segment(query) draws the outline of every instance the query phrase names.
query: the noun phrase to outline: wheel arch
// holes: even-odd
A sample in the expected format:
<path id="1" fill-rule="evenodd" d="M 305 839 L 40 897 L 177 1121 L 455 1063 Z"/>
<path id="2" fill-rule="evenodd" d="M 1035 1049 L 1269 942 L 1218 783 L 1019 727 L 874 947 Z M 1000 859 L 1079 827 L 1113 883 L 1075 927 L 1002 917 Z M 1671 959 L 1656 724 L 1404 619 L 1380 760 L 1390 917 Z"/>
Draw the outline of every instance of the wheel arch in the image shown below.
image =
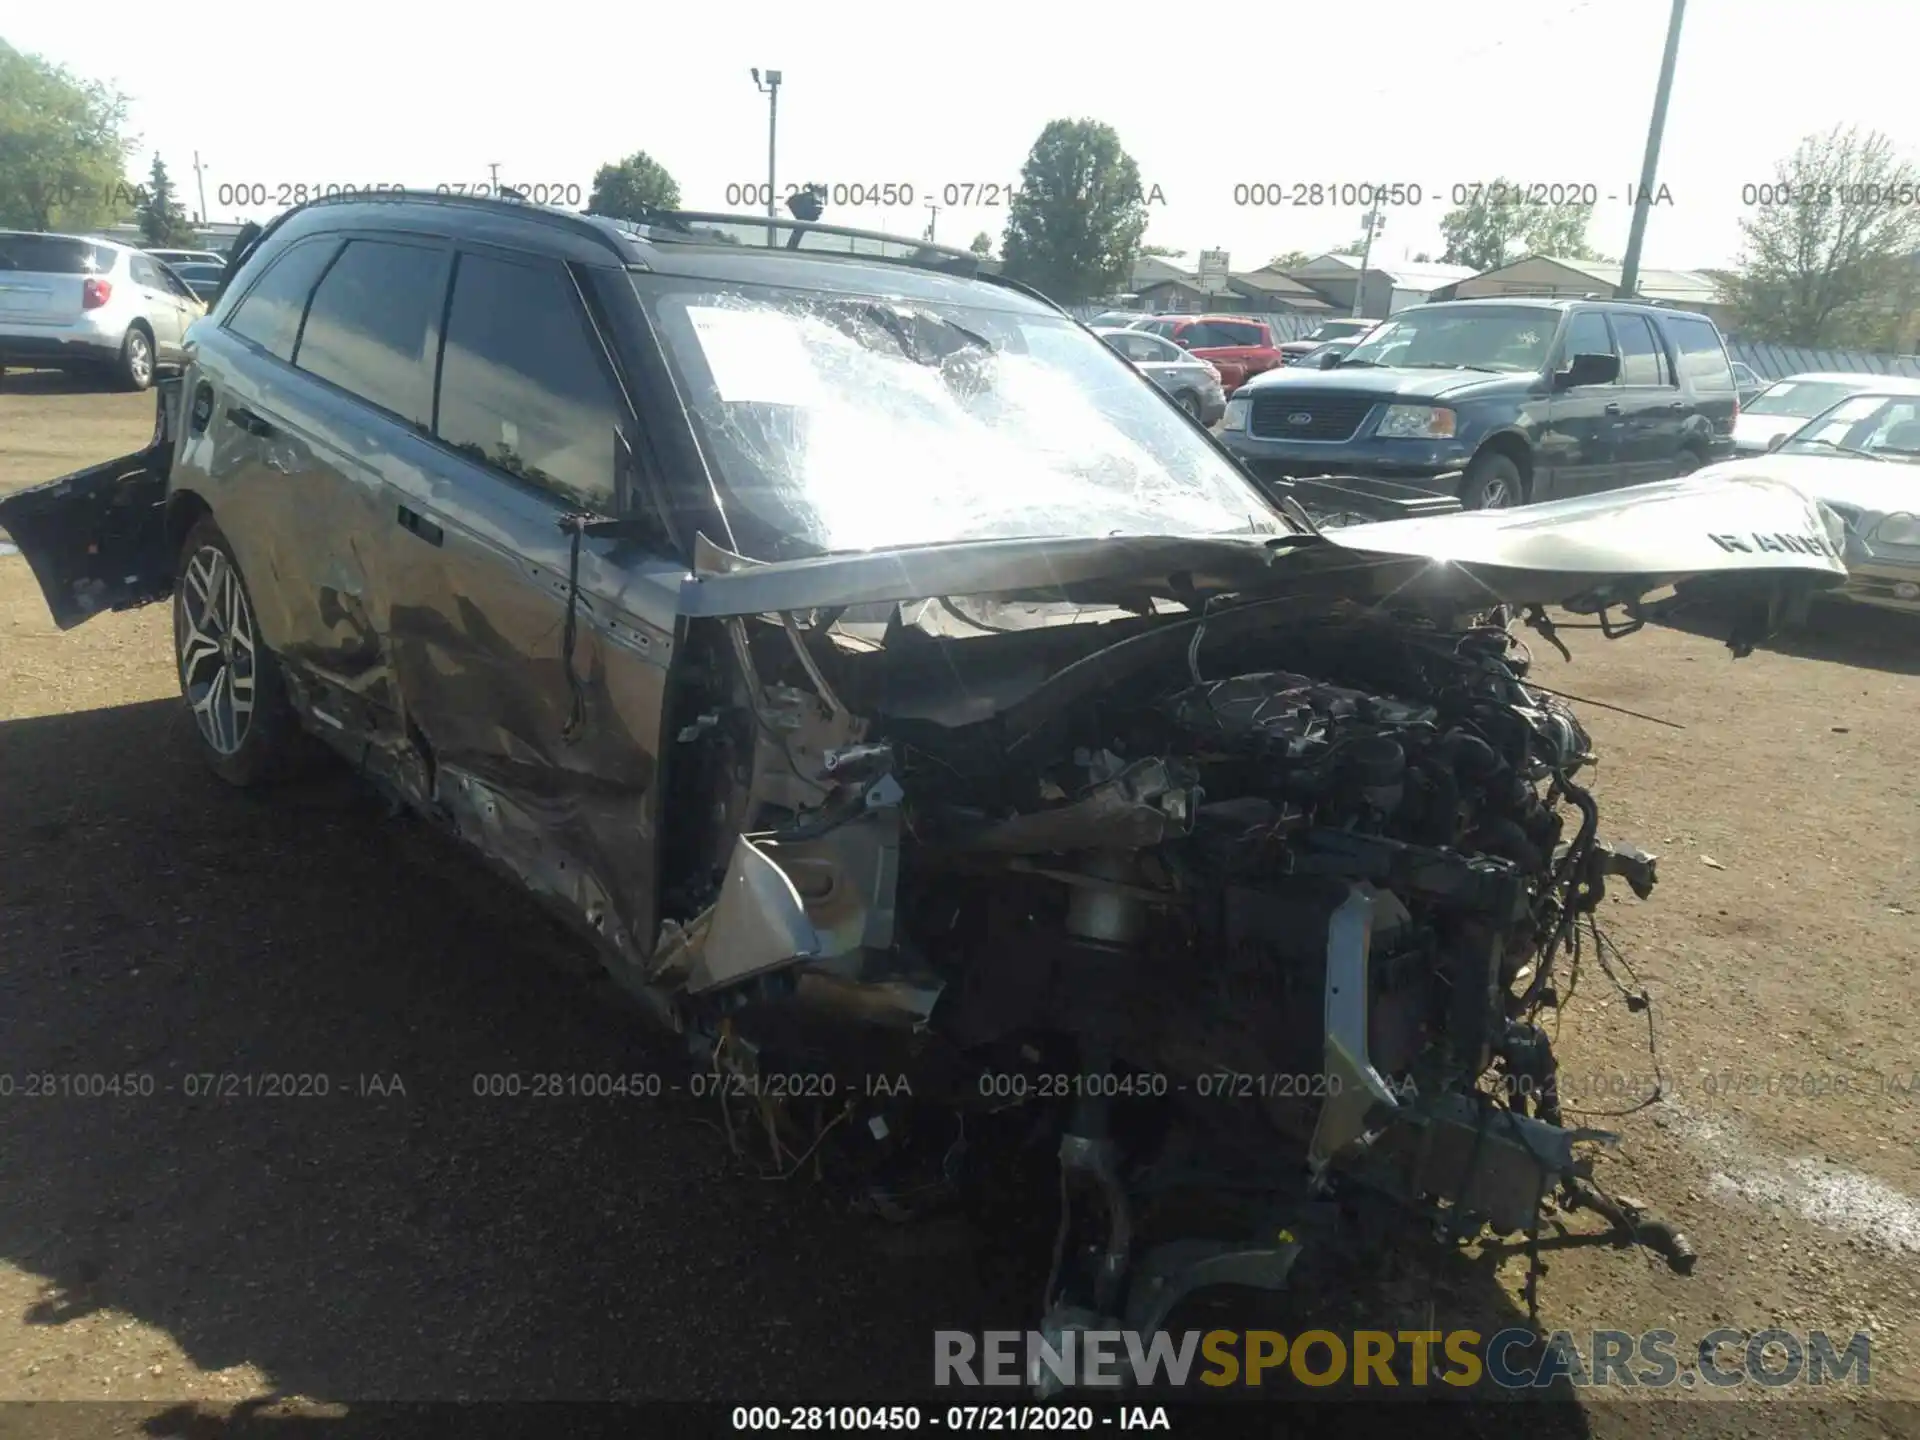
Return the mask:
<path id="1" fill-rule="evenodd" d="M 201 518 L 212 513 L 212 507 L 198 492 L 183 489 L 174 491 L 168 496 L 164 520 L 165 552 L 170 561 L 176 559 L 189 533 Z"/>
<path id="2" fill-rule="evenodd" d="M 1486 438 L 1475 451 L 1474 459 L 1483 454 L 1491 453 L 1500 455 L 1511 460 L 1519 471 L 1526 498 L 1532 499 L 1534 479 L 1533 450 L 1525 437 L 1516 431 L 1502 430 Z"/>

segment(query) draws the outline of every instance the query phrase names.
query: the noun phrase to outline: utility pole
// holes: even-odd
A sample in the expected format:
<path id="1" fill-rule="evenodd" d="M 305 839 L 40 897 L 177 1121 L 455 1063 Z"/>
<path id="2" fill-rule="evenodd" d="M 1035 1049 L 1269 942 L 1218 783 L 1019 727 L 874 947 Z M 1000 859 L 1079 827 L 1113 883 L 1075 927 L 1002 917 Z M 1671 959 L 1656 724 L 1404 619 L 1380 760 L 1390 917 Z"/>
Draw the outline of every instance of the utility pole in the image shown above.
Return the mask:
<path id="1" fill-rule="evenodd" d="M 1356 318 L 1362 317 L 1371 252 L 1375 239 L 1384 229 L 1384 212 L 1377 206 L 1364 213 L 1363 220 L 1365 231 L 1359 276 L 1356 286 L 1351 315 Z"/>
<path id="2" fill-rule="evenodd" d="M 1621 298 L 1631 297 L 1636 289 L 1643 242 L 1656 180 L 1657 168 L 1685 9 L 1685 0 L 1672 0 L 1670 20 L 1654 102 L 1638 192 L 1635 197 L 1630 233 L 1617 294 Z"/>
<path id="3" fill-rule="evenodd" d="M 498 162 L 489 162 L 491 182 L 490 194 L 497 195 L 499 190 L 498 173 L 499 166 Z"/>
<path id="4" fill-rule="evenodd" d="M 936 234 L 937 216 L 940 210 L 945 207 L 929 202 L 926 207 L 929 211 L 930 217 L 924 238 L 931 243 L 936 240 Z"/>
<path id="5" fill-rule="evenodd" d="M 768 180 L 767 214 L 770 218 L 777 216 L 776 157 L 777 127 L 777 97 L 782 78 L 782 71 L 768 69 L 763 76 L 761 69 L 755 68 L 751 72 L 757 88 L 769 97 Z"/>
<path id="6" fill-rule="evenodd" d="M 198 220 L 204 225 L 210 222 L 210 216 L 205 202 L 203 165 L 197 149 L 193 156 L 193 167 L 195 171 L 199 204 Z"/>

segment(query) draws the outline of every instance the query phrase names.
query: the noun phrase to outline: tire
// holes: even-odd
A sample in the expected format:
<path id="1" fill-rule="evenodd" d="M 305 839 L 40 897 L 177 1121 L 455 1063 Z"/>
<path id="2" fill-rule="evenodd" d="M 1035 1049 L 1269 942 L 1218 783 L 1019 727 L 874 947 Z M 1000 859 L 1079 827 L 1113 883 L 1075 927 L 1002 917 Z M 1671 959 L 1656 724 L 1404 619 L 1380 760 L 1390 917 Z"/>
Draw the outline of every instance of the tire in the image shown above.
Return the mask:
<path id="1" fill-rule="evenodd" d="M 1508 508 L 1526 503 L 1526 487 L 1518 466 L 1510 457 L 1496 451 L 1481 451 L 1470 464 L 1458 492 L 1463 508 L 1474 510 Z"/>
<path id="2" fill-rule="evenodd" d="M 1706 459 L 1698 452 L 1691 449 L 1684 449 L 1679 454 L 1673 474 L 1674 478 L 1686 476 L 1703 467 Z"/>
<path id="3" fill-rule="evenodd" d="M 136 392 L 147 390 L 153 382 L 156 360 L 152 337 L 142 325 L 136 324 L 130 327 L 124 339 L 114 369 L 114 376 L 120 389 Z"/>
<path id="4" fill-rule="evenodd" d="M 239 788 L 257 785 L 290 772 L 304 737 L 287 698 L 279 663 L 260 638 L 254 605 L 231 548 L 209 514 L 191 528 L 177 557 L 173 606 L 176 667 L 187 709 L 203 758 L 218 777 Z"/>
<path id="5" fill-rule="evenodd" d="M 1201 406 L 1197 396 L 1192 391 L 1183 391 L 1177 397 L 1177 402 L 1186 413 L 1197 421 L 1201 421 Z"/>

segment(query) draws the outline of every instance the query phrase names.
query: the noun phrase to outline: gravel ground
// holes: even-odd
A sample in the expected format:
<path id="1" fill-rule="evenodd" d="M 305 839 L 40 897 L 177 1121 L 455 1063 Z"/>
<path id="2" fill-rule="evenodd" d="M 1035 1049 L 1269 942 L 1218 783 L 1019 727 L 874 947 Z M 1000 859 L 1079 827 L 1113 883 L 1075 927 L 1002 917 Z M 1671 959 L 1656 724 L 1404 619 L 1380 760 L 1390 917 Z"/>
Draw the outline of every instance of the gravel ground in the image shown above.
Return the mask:
<path id="1" fill-rule="evenodd" d="M 105 618 L 60 636 L 19 558 L 0 558 L 0 1052 L 15 1092 L 0 1101 L 0 1399 L 127 1401 L 131 1416 L 265 1399 L 875 1398 L 924 1388 L 934 1329 L 1017 1326 L 1033 1302 L 1031 1277 L 993 1239 L 953 1229 L 878 1231 L 802 1180 L 762 1181 L 730 1157 L 711 1108 L 683 1096 L 585 1101 L 478 1098 L 474 1077 L 510 1072 L 683 1073 L 683 1060 L 592 979 L 544 917 L 414 825 L 392 820 L 346 776 L 329 772 L 266 801 L 224 788 L 198 765 L 173 690 L 164 606 Z M 1920 1400 L 1920 1053 L 1915 1040 L 1920 628 L 1845 612 L 1789 643 L 1736 662 L 1712 638 L 1658 627 L 1620 643 L 1574 634 L 1575 664 L 1540 655 L 1542 683 L 1684 726 L 1583 706 L 1599 750 L 1603 833 L 1661 853 L 1662 882 L 1651 903 L 1609 898 L 1604 919 L 1654 994 L 1664 1101 L 1600 1123 L 1624 1136 L 1601 1176 L 1683 1225 L 1703 1254 L 1692 1278 L 1600 1242 L 1589 1216 L 1548 1233 L 1540 1315 L 1546 1329 L 1674 1329 L 1686 1344 L 1717 1325 L 1872 1330 L 1871 1397 Z M 1414 1236 L 1404 1247 L 1322 1258 L 1304 1314 L 1388 1328 L 1498 1328 L 1523 1316 L 1524 1256 L 1498 1243 L 1454 1255 Z M 149 397 L 72 393 L 55 381 L 12 375 L 0 393 L 0 491 L 138 447 L 152 424 Z M 1567 1008 L 1561 1040 L 1570 1104 L 1624 1110 L 1650 1088 L 1646 1029 L 1590 961 Z M 1658 1433 L 1795 1433 L 1813 1414 L 1772 1404 L 1665 1407 Z M 209 1072 L 326 1078 L 326 1096 L 188 1095 Z M 1555 1414 L 1552 1433 L 1645 1434 L 1642 1407 L 1589 1401 Z M 145 1094 L 26 1096 L 27 1076 L 130 1075 Z M 1910 1407 L 1823 1416 L 1824 1433 L 1912 1433 Z"/>

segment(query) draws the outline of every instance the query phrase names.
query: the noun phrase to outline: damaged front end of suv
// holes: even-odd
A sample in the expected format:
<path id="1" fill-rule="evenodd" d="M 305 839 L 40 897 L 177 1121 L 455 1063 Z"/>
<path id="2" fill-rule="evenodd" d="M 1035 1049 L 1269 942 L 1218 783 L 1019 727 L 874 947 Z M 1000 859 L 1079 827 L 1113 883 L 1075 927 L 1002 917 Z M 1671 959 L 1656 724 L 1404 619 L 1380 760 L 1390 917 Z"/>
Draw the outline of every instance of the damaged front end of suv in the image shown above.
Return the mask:
<path id="1" fill-rule="evenodd" d="M 727 851 L 721 880 L 653 954 L 645 982 L 731 1093 L 783 1172 L 828 1153 L 876 1211 L 899 1218 L 966 1192 L 968 1168 L 998 1164 L 995 1145 L 1043 1151 L 1057 1185 L 1028 1173 L 1026 1207 L 1060 1206 L 1042 1329 L 1152 1329 L 1202 1285 L 1282 1286 L 1312 1216 L 1357 1187 L 1400 1203 L 1457 1237 L 1536 1230 L 1548 1200 L 1596 1209 L 1683 1271 L 1693 1256 L 1680 1232 L 1611 1200 L 1593 1181 L 1583 1143 L 1614 1138 L 1563 1124 L 1545 1015 L 1569 962 L 1605 941 L 1594 914 L 1610 879 L 1645 899 L 1657 878 L 1653 856 L 1606 840 L 1583 773 L 1593 758 L 1586 729 L 1562 701 L 1528 682 L 1529 656 L 1508 627 L 1522 616 L 1552 637 L 1545 602 L 1587 612 L 1611 635 L 1644 622 L 1643 596 L 1680 573 L 1748 595 L 1760 631 L 1839 574 L 1819 508 L 1782 486 L 1741 495 L 1780 542 L 1766 553 L 1714 538 L 1725 500 L 1684 481 L 1621 497 L 1272 538 L 1004 542 L 766 567 L 706 546 L 683 607 L 724 636 L 678 722 L 713 823 L 702 844 Z"/>
<path id="2" fill-rule="evenodd" d="M 220 597 L 260 595 L 258 639 L 300 721 L 412 812 L 449 828 L 575 922 L 613 976 L 687 1041 L 736 1149 L 761 1148 L 772 1173 L 826 1175 L 889 1220 L 961 1203 L 1037 1224 L 1047 1273 L 1040 1327 L 1152 1330 L 1201 1286 L 1280 1287 L 1317 1220 L 1371 1194 L 1455 1236 L 1536 1230 L 1547 1202 L 1589 1206 L 1684 1269 L 1685 1240 L 1593 1183 L 1589 1132 L 1563 1124 L 1548 1020 L 1584 947 L 1609 963 L 1596 911 L 1610 881 L 1646 896 L 1654 858 L 1602 838 L 1582 723 L 1531 675 L 1513 626 L 1638 629 L 1671 585 L 1737 603 L 1736 655 L 1844 578 L 1836 518 L 1791 485 L 1758 476 L 1690 478 L 1522 508 L 1316 528 L 1289 486 L 1278 506 L 1204 432 L 1101 342 L 1042 301 L 967 281 L 802 258 L 666 254 L 616 276 L 647 307 L 633 379 L 644 445 L 613 445 L 616 517 L 560 511 L 468 456 L 435 451 L 452 480 L 424 486 L 411 457 L 309 534 L 276 505 L 326 494 L 324 466 L 245 406 L 220 408 L 211 387 L 266 361 L 212 333 L 185 396 L 164 391 L 152 448 L 0 500 L 0 518 L 35 568 L 60 626 L 173 593 L 183 693 L 197 716 L 216 708 L 201 665 L 233 650 L 200 631 L 217 609 L 196 529 L 223 526 Z M 547 438 L 560 465 L 595 431 L 554 420 Z M 777 286 L 753 277 L 769 262 L 799 277 Z"/>

